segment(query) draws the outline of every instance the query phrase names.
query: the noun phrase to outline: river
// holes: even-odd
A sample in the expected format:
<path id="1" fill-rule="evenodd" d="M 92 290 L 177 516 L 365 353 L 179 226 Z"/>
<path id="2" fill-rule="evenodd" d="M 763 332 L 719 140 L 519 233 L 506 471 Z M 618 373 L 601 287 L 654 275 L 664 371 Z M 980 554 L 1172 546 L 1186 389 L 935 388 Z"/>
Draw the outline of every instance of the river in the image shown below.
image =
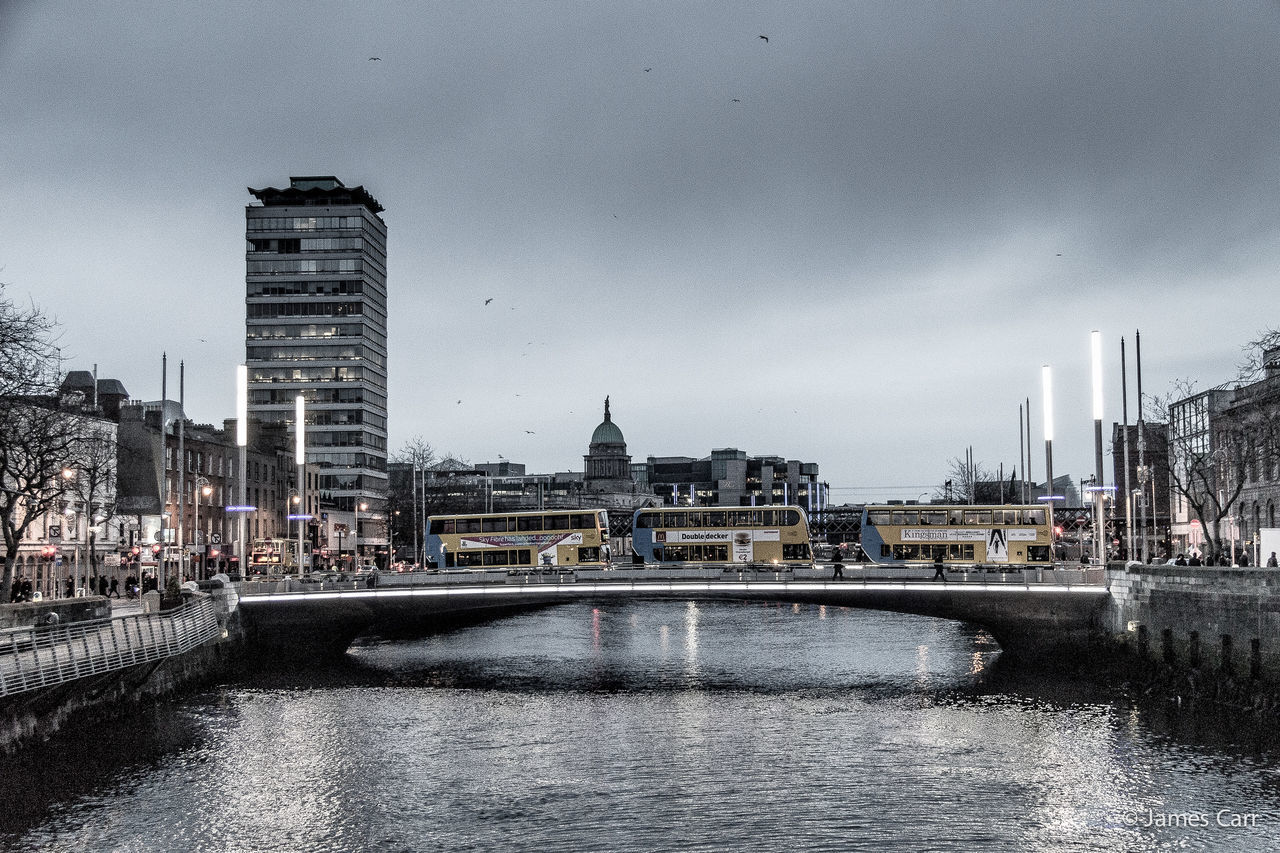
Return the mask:
<path id="1" fill-rule="evenodd" d="M 1271 850 L 1280 834 L 1280 772 L 1276 737 L 1267 730 L 1068 679 L 1002 674 L 993 640 L 968 625 L 905 615 L 814 606 L 636 601 L 566 605 L 424 639 L 357 644 L 342 664 L 252 676 L 107 725 L 81 725 L 6 765 L 0 790 L 0 850 L 358 851 L 498 850 L 555 851 L 906 851 Z"/>

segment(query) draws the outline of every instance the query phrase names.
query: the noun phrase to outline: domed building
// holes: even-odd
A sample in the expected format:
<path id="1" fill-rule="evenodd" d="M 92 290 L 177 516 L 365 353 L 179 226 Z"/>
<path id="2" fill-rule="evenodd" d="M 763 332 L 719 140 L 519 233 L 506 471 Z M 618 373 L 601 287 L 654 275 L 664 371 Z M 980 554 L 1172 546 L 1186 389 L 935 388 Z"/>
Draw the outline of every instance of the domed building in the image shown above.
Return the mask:
<path id="1" fill-rule="evenodd" d="M 591 438 L 588 454 L 584 456 L 584 488 L 586 492 L 632 493 L 635 489 L 631 473 L 631 458 L 628 454 L 625 439 L 619 427 L 612 421 L 608 397 L 605 398 L 604 419 L 595 429 Z"/>

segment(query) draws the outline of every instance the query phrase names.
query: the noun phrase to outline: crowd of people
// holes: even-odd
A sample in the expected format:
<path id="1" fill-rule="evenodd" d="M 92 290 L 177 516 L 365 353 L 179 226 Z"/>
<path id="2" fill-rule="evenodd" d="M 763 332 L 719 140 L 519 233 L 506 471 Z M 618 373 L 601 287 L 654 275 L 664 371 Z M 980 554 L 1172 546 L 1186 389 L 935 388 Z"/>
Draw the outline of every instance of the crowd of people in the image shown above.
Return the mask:
<path id="1" fill-rule="evenodd" d="M 109 577 L 105 575 L 94 575 L 65 578 L 62 582 L 62 596 L 68 598 L 75 597 L 80 589 L 84 595 L 97 595 L 109 598 L 121 598 L 121 591 L 123 587 L 124 596 L 130 599 L 136 598 L 143 592 L 158 589 L 158 582 L 153 572 L 145 572 L 141 578 L 131 574 L 124 579 L 123 583 L 116 577 Z M 30 577 L 16 576 L 11 586 L 10 603 L 26 602 L 35 600 L 36 594 L 35 582 Z"/>

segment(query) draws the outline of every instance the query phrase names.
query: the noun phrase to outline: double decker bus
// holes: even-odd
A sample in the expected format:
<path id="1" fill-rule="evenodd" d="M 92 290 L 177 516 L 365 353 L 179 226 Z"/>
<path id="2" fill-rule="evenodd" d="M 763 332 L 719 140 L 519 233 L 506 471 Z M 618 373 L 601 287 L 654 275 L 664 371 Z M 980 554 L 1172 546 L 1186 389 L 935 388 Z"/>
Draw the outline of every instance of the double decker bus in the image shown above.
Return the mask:
<path id="1" fill-rule="evenodd" d="M 465 570 L 502 569 L 521 571 L 573 569 L 579 567 L 604 568 L 609 566 L 609 525 L 606 509 L 584 510 L 579 509 L 434 516 L 430 518 L 425 538 L 426 558 L 440 568 Z"/>
<path id="2" fill-rule="evenodd" d="M 252 541 L 249 564 L 249 571 L 253 573 L 271 575 L 289 574 L 297 571 L 297 557 L 298 543 L 297 539 L 271 538 L 260 538 Z M 303 566 L 310 564 L 311 543 L 304 540 Z"/>
<path id="3" fill-rule="evenodd" d="M 813 562 L 806 514 L 801 508 L 792 506 L 771 507 L 721 507 L 646 509 L 636 511 L 633 520 L 633 550 L 638 560 L 666 564 L 680 563 L 725 564 L 785 564 L 789 566 L 812 566 Z"/>
<path id="4" fill-rule="evenodd" d="M 903 564 L 915 562 L 934 562 L 940 557 L 943 563 L 1003 566 L 1047 565 L 1052 563 L 1052 519 L 1046 506 L 1018 505 L 992 506 L 958 505 L 868 505 L 862 510 L 861 547 L 871 561 L 884 564 Z"/>

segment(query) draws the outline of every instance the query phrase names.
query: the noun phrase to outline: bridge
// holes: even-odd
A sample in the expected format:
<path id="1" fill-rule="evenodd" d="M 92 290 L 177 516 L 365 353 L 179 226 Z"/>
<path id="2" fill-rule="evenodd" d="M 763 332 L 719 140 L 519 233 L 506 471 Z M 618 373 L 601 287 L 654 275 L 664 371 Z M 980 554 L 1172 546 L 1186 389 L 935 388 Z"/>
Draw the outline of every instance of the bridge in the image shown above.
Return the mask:
<path id="1" fill-rule="evenodd" d="M 961 621 L 981 626 L 996 638 L 1008 660 L 1045 660 L 1067 656 L 1084 648 L 1104 626 L 1111 597 L 1100 570 L 1003 573 L 953 573 L 947 583 L 928 580 L 924 569 L 912 576 L 874 577 L 871 569 L 846 569 L 846 578 L 832 579 L 830 569 L 794 572 L 697 570 L 683 569 L 676 573 L 640 569 L 584 571 L 551 575 L 508 576 L 498 572 L 450 575 L 423 575 L 370 588 L 348 582 L 346 589 L 290 582 L 240 585 L 239 609 L 249 651 L 267 661 L 341 654 L 360 635 L 398 636 L 429 633 L 455 625 L 480 622 L 510 614 L 572 602 L 612 603 L 631 600 L 765 601 L 885 610 Z"/>

